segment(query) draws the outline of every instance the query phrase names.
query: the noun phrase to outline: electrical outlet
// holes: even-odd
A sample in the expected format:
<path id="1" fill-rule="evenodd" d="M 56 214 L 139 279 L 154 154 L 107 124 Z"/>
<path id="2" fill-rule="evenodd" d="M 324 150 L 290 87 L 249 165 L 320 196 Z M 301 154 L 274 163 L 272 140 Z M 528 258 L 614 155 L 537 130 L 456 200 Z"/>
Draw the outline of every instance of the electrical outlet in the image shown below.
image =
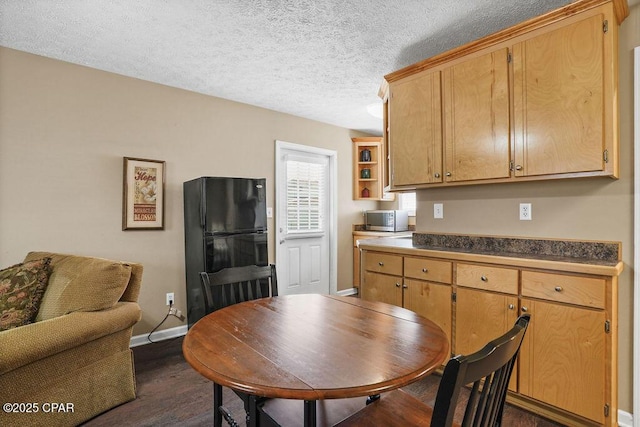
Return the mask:
<path id="1" fill-rule="evenodd" d="M 522 220 L 532 220 L 532 207 L 531 203 L 520 203 L 519 212 L 519 219 Z"/>
<path id="2" fill-rule="evenodd" d="M 434 218 L 437 219 L 443 219 L 443 204 L 441 203 L 434 203 Z"/>
<path id="3" fill-rule="evenodd" d="M 170 306 L 171 305 L 175 302 L 174 293 L 167 293 L 166 296 L 166 305 Z"/>

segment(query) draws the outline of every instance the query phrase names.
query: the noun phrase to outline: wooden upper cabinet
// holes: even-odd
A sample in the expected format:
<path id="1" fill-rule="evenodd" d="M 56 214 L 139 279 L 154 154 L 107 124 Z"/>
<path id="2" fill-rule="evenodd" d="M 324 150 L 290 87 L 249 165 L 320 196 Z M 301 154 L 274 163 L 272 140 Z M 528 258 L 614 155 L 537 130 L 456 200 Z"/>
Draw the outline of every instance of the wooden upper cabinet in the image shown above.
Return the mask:
<path id="1" fill-rule="evenodd" d="M 442 137 L 440 72 L 429 72 L 420 74 L 396 83 L 390 86 L 390 94 L 388 102 L 388 130 L 390 157 L 391 188 L 396 189 L 414 185 L 442 182 Z"/>
<path id="2" fill-rule="evenodd" d="M 510 160 L 509 93 L 509 81 L 508 48 L 503 48 L 446 68 L 442 73 L 444 117 L 445 165 L 445 180 L 449 182 L 499 178 L 508 178 L 510 174 L 509 164 Z"/>
<path id="3" fill-rule="evenodd" d="M 606 17 L 600 13 L 547 33 L 542 34 L 513 46 L 514 89 L 515 176 L 549 175 L 586 172 L 604 172 L 607 166 L 605 159 L 615 154 L 607 151 L 613 137 L 611 133 L 614 125 L 611 116 L 611 99 L 606 101 L 607 87 L 613 87 L 613 76 L 608 73 L 605 59 L 611 62 L 611 54 L 606 47 L 608 26 L 615 27 L 615 22 L 605 23 Z"/>
<path id="4" fill-rule="evenodd" d="M 617 87 L 618 63 L 618 26 L 628 14 L 627 0 L 577 0 L 563 7 L 386 75 L 379 94 L 388 104 L 385 130 L 390 154 L 391 190 L 473 184 L 600 176 L 619 177 L 619 130 Z"/>

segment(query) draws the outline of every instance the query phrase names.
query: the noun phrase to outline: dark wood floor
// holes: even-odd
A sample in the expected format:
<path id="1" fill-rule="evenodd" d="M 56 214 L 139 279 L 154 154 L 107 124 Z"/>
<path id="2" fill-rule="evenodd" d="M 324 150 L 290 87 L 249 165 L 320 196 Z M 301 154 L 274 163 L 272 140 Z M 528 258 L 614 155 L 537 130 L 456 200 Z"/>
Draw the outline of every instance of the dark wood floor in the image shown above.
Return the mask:
<path id="1" fill-rule="evenodd" d="M 212 406 L 213 394 L 211 382 L 194 371 L 184 360 L 181 349 L 182 337 L 134 348 L 134 353 L 137 388 L 137 396 L 135 400 L 119 406 L 83 424 L 90 427 L 107 426 L 209 426 L 213 423 Z M 550 427 L 559 425 L 508 405 L 504 410 L 503 426 Z M 403 389 L 432 405 L 434 400 L 440 377 L 435 374 Z M 242 402 L 229 389 L 224 389 L 224 404 L 241 426 L 245 426 Z"/>

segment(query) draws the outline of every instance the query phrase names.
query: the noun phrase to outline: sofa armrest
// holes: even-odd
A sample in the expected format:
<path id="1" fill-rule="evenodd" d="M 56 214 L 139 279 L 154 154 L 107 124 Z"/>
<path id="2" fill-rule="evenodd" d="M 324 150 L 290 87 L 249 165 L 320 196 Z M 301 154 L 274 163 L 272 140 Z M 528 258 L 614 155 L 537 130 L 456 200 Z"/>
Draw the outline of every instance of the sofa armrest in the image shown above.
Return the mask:
<path id="1" fill-rule="evenodd" d="M 92 312 L 75 312 L 51 319 L 38 322 L 0 332 L 0 375 L 49 356 L 125 329 L 131 327 L 141 319 L 141 310 L 138 304 L 133 302 L 118 302 L 113 308 Z"/>

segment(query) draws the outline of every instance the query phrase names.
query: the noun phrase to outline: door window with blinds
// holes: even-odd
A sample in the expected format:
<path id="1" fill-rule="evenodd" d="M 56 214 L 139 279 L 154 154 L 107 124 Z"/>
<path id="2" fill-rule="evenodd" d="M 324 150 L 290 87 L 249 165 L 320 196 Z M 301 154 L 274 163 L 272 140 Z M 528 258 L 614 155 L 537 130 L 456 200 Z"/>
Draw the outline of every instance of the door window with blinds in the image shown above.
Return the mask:
<path id="1" fill-rule="evenodd" d="M 318 158 L 288 155 L 286 159 L 286 223 L 288 236 L 312 233 L 323 233 L 325 229 L 325 216 L 326 200 L 325 187 L 328 171 L 328 162 L 323 158 Z"/>

